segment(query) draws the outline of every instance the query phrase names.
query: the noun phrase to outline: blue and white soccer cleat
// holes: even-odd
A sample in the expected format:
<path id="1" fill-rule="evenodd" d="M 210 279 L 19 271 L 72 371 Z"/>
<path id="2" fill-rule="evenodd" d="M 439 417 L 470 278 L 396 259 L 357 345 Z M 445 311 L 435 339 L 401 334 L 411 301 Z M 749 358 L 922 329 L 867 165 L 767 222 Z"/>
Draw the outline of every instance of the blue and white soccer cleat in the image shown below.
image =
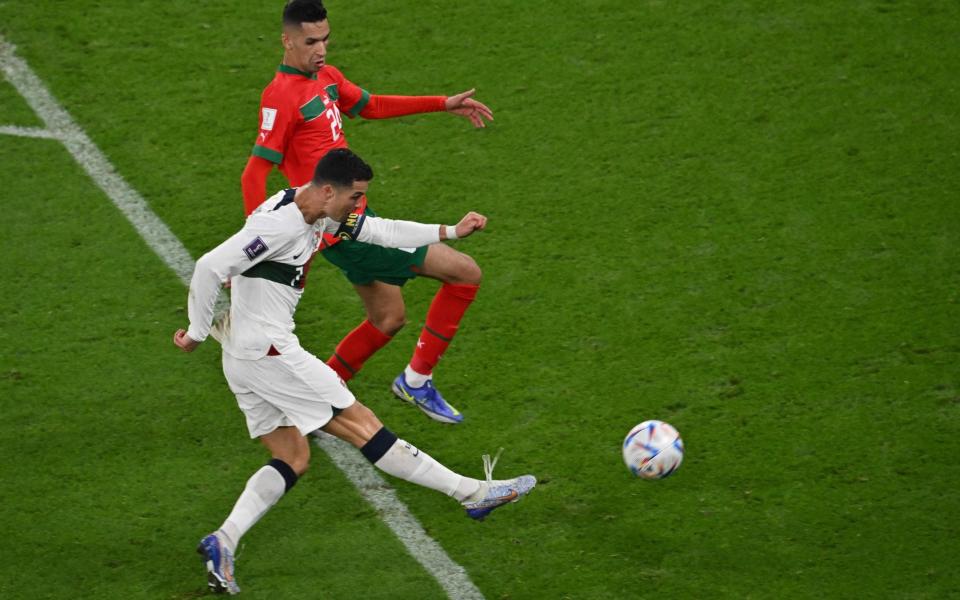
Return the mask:
<path id="1" fill-rule="evenodd" d="M 234 595 L 239 593 L 240 589 L 234 578 L 234 559 L 231 551 L 225 547 L 215 533 L 212 533 L 202 539 L 196 551 L 202 556 L 208 577 L 208 585 L 214 593 L 221 594 L 225 592 Z"/>
<path id="2" fill-rule="evenodd" d="M 469 517 L 476 520 L 482 520 L 495 509 L 506 504 L 516 502 L 529 493 L 535 487 L 537 480 L 533 475 L 524 475 L 510 480 L 492 480 L 493 469 L 500 455 L 499 451 L 492 462 L 489 455 L 483 455 L 484 467 L 486 474 L 486 481 L 487 491 L 484 497 L 478 501 L 462 503 Z"/>
<path id="3" fill-rule="evenodd" d="M 491 481 L 486 496 L 479 501 L 471 503 L 462 503 L 468 516 L 476 520 L 482 520 L 493 510 L 506 504 L 516 502 L 531 491 L 536 484 L 536 478 L 531 475 L 526 475 L 508 480 Z"/>
<path id="4" fill-rule="evenodd" d="M 393 393 L 401 399 L 415 405 L 432 419 L 445 423 L 456 424 L 462 422 L 464 417 L 459 411 L 447 403 L 439 392 L 432 384 L 432 380 L 428 380 L 424 386 L 418 388 L 410 386 L 406 381 L 405 374 L 401 373 L 394 381 L 391 387 Z"/>

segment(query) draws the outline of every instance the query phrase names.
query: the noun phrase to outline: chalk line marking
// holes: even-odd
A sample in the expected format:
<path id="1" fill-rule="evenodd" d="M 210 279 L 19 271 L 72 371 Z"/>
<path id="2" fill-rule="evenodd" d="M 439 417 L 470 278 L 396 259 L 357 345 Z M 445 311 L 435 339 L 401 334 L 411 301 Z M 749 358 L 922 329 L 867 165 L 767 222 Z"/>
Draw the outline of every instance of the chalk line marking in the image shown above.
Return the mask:
<path id="1" fill-rule="evenodd" d="M 0 36 L 0 69 L 45 125 L 46 129 L 11 126 L 0 126 L 0 134 L 59 140 L 98 186 L 126 217 L 149 246 L 178 276 L 185 286 L 189 285 L 195 263 L 184 246 L 163 221 L 153 213 L 143 198 L 116 171 L 106 157 L 54 98 L 41 81 L 23 60 L 16 56 L 15 47 Z M 370 504 L 376 508 L 384 521 L 422 567 L 434 577 L 452 600 L 480 600 L 484 598 L 463 568 L 451 559 L 437 542 L 427 535 L 422 526 L 397 497 L 395 492 L 356 449 L 341 440 L 325 435 L 315 439 L 317 446 L 324 450 Z"/>
<path id="2" fill-rule="evenodd" d="M 48 139 L 60 139 L 59 134 L 42 128 L 14 126 L 0 126 L 0 134 L 21 137 Z"/>

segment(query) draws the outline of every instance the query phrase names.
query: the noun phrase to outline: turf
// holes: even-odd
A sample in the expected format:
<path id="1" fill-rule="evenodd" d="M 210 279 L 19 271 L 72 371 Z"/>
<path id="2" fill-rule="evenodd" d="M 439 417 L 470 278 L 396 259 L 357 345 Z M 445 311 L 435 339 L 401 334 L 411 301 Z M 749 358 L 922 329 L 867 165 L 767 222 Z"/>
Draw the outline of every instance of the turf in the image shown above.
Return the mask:
<path id="1" fill-rule="evenodd" d="M 407 361 L 435 283 L 417 280 L 405 289 L 411 322 L 350 387 L 394 430 L 459 471 L 479 476 L 481 454 L 506 446 L 497 475 L 532 471 L 542 481 L 530 498 L 481 524 L 469 522 L 446 497 L 396 481 L 398 495 L 488 598 L 753 597 L 960 597 L 954 558 L 960 553 L 960 340 L 960 163 L 956 64 L 960 64 L 960 7 L 948 1 L 768 2 L 564 2 L 547 3 L 329 2 L 335 42 L 329 58 L 354 81 L 376 93 L 451 93 L 475 86 L 497 120 L 483 132 L 444 115 L 345 123 L 351 145 L 375 166 L 371 204 L 386 216 L 450 222 L 471 208 L 490 216 L 490 232 L 456 244 L 484 267 L 484 287 L 436 376 L 440 388 L 468 417 L 462 427 L 441 427 L 392 399 L 386 386 Z M 247 477 L 266 457 L 246 435 L 221 374 L 216 344 L 184 357 L 168 341 L 185 319 L 186 292 L 57 142 L 0 136 L 2 223 L 0 394 L 6 426 L 0 430 L 0 451 L 7 459 L 0 485 L 0 597 L 193 598 L 204 592 L 192 544 L 223 518 Z M 255 136 L 257 99 L 279 61 L 276 6 L 243 3 L 0 2 L 0 31 L 195 257 L 240 227 L 239 176 Z M 442 592 L 321 453 L 307 478 L 245 538 L 238 569 L 245 597 L 440 598 Z M 346 282 L 328 267 L 314 275 L 301 306 L 298 331 L 304 344 L 322 356 L 361 318 L 361 306 Z M 635 480 L 621 464 L 619 444 L 632 425 L 649 417 L 668 420 L 682 432 L 689 453 L 677 474 L 656 484 Z M 0 125 L 41 125 L 10 85 L 0 79 Z"/>

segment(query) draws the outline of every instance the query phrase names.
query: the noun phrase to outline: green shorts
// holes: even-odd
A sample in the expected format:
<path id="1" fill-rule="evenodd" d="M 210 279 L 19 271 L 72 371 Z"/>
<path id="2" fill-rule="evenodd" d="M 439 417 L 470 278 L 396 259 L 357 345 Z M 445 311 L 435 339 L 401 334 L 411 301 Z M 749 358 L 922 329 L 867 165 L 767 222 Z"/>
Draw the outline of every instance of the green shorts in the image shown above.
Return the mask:
<path id="1" fill-rule="evenodd" d="M 342 241 L 322 251 L 324 258 L 340 269 L 350 282 L 356 285 L 369 284 L 375 280 L 394 285 L 401 286 L 418 275 L 411 268 L 422 266 L 429 246 L 412 249 L 387 248 L 355 241 Z"/>

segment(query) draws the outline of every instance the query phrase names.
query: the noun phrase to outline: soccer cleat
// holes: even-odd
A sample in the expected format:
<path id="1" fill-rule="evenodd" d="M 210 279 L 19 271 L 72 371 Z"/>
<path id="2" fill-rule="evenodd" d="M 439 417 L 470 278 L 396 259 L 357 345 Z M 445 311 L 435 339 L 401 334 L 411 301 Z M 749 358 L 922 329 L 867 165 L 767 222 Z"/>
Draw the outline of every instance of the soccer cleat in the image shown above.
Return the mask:
<path id="1" fill-rule="evenodd" d="M 495 509 L 506 504 L 516 502 L 529 493 L 536 484 L 536 478 L 531 475 L 525 475 L 509 480 L 492 480 L 493 469 L 500 455 L 502 447 L 492 462 L 489 455 L 483 455 L 487 490 L 485 496 L 478 501 L 462 503 L 469 517 L 476 520 L 482 520 Z"/>
<path id="2" fill-rule="evenodd" d="M 214 593 L 221 594 L 225 592 L 234 595 L 239 593 L 240 589 L 234 578 L 234 559 L 230 550 L 224 546 L 215 533 L 212 533 L 202 539 L 196 551 L 203 557 L 208 577 L 208 585 Z"/>
<path id="3" fill-rule="evenodd" d="M 428 380 L 424 386 L 418 388 L 410 386 L 405 379 L 405 374 L 401 373 L 394 381 L 391 387 L 393 393 L 401 399 L 415 405 L 432 419 L 446 423 L 454 424 L 462 422 L 463 416 L 459 411 L 447 403 L 436 388 L 432 385 L 432 380 Z"/>

